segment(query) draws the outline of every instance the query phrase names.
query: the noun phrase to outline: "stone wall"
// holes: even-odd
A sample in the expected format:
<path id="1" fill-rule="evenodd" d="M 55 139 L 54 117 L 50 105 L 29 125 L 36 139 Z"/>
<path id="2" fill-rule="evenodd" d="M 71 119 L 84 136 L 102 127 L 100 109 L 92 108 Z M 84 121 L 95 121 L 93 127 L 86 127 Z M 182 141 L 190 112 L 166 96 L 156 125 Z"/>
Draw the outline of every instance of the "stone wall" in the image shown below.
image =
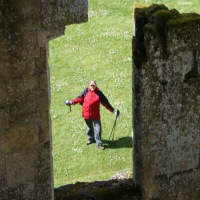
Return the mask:
<path id="1" fill-rule="evenodd" d="M 134 130 L 134 175 L 136 183 L 141 189 L 142 199 L 157 199 L 198 200 L 200 196 L 200 126 L 200 78 L 199 74 L 200 70 L 200 16 L 196 14 L 181 14 L 176 10 L 169 10 L 163 5 L 153 5 L 149 7 L 135 9 L 135 36 L 133 39 L 133 81 L 134 107 L 133 112 L 134 118 L 133 122 Z"/>
<path id="2" fill-rule="evenodd" d="M 48 200 L 53 199 L 53 185 L 51 145 L 51 126 L 49 109 L 50 105 L 50 91 L 48 61 L 48 41 L 53 38 L 64 34 L 65 25 L 87 21 L 88 1 L 86 0 L 0 0 L 0 200 Z"/>

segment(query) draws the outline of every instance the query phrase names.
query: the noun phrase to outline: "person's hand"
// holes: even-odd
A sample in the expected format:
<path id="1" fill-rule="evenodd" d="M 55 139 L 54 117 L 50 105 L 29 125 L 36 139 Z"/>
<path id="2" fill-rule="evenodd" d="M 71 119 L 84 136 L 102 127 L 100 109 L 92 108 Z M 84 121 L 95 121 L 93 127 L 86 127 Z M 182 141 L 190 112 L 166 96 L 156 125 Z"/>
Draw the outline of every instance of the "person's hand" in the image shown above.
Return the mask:
<path id="1" fill-rule="evenodd" d="M 65 104 L 66 102 L 66 106 L 67 104 L 68 106 L 72 105 L 72 102 L 70 100 L 66 100 Z"/>
<path id="2" fill-rule="evenodd" d="M 118 117 L 120 113 L 121 112 L 117 109 L 118 110 L 114 110 L 113 113 Z"/>

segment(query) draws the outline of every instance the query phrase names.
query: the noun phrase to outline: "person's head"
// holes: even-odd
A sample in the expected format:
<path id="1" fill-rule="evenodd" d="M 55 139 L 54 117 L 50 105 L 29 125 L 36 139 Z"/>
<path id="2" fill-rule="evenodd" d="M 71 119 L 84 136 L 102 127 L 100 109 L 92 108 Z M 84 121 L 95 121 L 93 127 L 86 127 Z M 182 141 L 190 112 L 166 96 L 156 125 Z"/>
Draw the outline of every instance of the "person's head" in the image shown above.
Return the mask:
<path id="1" fill-rule="evenodd" d="M 92 80 L 91 80 L 89 84 L 89 88 L 93 91 L 95 90 L 97 86 L 96 81 Z"/>

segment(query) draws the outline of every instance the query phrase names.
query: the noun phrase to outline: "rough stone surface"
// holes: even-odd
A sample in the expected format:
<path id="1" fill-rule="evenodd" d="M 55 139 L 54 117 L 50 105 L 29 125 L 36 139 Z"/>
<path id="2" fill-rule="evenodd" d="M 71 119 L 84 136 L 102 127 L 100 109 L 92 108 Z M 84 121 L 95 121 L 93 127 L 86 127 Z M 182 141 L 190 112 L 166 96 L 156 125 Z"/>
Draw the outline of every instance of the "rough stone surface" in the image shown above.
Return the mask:
<path id="1" fill-rule="evenodd" d="M 136 183 L 141 189 L 141 193 L 142 199 L 169 199 L 185 200 L 189 199 L 198 200 L 200 196 L 200 189 L 199 185 L 200 177 L 199 159 L 200 151 L 200 78 L 199 74 L 200 66 L 200 16 L 196 14 L 181 14 L 175 10 L 169 10 L 163 5 L 153 5 L 146 8 L 136 8 L 135 13 L 135 17 L 136 31 L 133 40 L 133 57 L 134 61 L 133 76 L 134 107 L 133 111 L 134 119 L 134 175 Z"/>
<path id="2" fill-rule="evenodd" d="M 132 174 L 130 173 L 118 173 L 113 176 L 112 179 L 104 181 L 86 182 L 77 182 L 76 184 L 72 184 L 60 187 L 56 189 L 55 190 L 55 200 L 69 200 L 67 199 L 74 200 L 139 200 L 140 198 L 138 188 L 136 187 L 132 178 Z"/>
<path id="3" fill-rule="evenodd" d="M 67 185 L 67 192 L 70 187 L 72 192 L 77 194 L 79 199 L 133 199 L 170 199 L 185 200 L 189 199 L 198 200 L 200 195 L 200 188 L 199 184 L 200 178 L 199 158 L 200 152 L 200 85 L 199 74 L 200 52 L 200 17 L 196 14 L 181 14 L 175 10 L 170 11 L 163 5 L 154 5 L 148 8 L 136 9 L 135 14 L 136 35 L 133 41 L 134 77 L 133 82 L 134 104 L 134 177 L 136 185 L 132 181 L 112 180 L 106 182 L 84 183 L 75 184 L 79 189 Z M 50 104 L 48 56 L 48 41 L 63 34 L 65 29 L 65 25 L 87 21 L 88 0 L 0 0 L 0 131 L 0 200 L 47 200 L 54 199 L 53 188 L 53 177 L 51 147 L 51 128 L 49 108 Z M 56 195 L 60 194 L 65 188 L 56 189 Z M 89 190 L 83 191 L 86 184 Z M 135 197 L 134 192 L 137 187 L 137 192 Z"/>
<path id="4" fill-rule="evenodd" d="M 0 200 L 49 200 L 54 198 L 53 191 L 53 176 L 51 148 L 51 128 L 49 108 L 50 104 L 48 56 L 48 41 L 63 34 L 64 34 L 65 26 L 69 24 L 85 22 L 87 21 L 88 4 L 87 0 L 25 0 L 0 0 L 0 98 Z"/>

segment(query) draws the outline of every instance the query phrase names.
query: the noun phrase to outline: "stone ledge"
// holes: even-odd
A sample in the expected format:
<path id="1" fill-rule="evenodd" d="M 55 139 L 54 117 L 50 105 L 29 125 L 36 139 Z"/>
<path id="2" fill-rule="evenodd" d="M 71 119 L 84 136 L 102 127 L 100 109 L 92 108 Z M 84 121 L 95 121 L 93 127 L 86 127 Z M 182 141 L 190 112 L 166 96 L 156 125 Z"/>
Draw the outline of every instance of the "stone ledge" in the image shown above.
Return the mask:
<path id="1" fill-rule="evenodd" d="M 124 178 L 121 177 L 125 175 L 120 173 L 112 177 L 115 178 L 110 180 L 105 181 L 85 182 L 78 182 L 74 184 L 67 185 L 59 187 L 60 188 L 55 189 L 55 200 L 68 200 L 66 199 L 75 200 L 127 200 L 139 200 L 139 195 L 140 193 L 133 180 L 134 179 L 129 177 L 131 176 L 127 176 Z"/>

